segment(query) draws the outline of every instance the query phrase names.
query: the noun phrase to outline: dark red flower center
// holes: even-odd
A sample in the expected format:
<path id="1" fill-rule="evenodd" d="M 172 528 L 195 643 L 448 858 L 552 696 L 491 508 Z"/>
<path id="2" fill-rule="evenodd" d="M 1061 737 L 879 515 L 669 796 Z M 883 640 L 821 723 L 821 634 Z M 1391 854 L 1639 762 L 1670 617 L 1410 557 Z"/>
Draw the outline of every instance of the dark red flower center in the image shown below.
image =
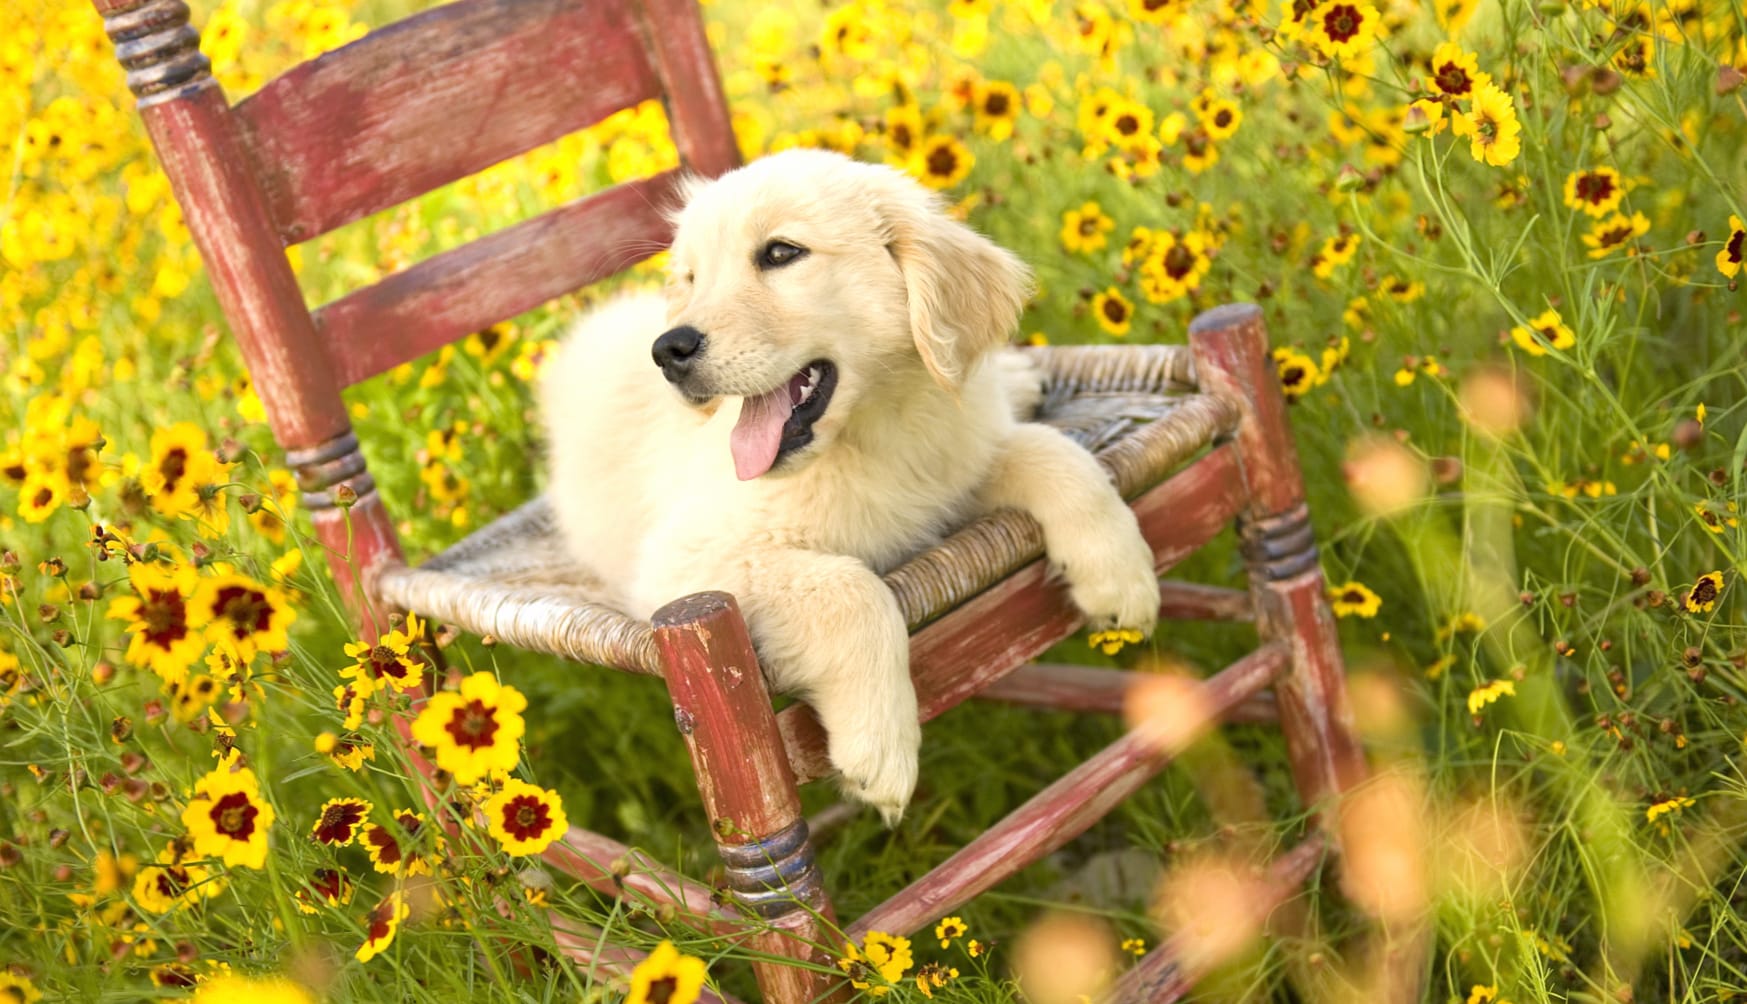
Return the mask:
<path id="1" fill-rule="evenodd" d="M 187 451 L 181 447 L 175 447 L 167 452 L 158 465 L 159 474 L 164 478 L 166 491 L 175 489 L 185 474 L 188 457 Z"/>
<path id="2" fill-rule="evenodd" d="M 472 749 L 490 747 L 499 726 L 493 714 L 494 709 L 475 698 L 455 710 L 445 728 L 457 744 Z"/>
<path id="3" fill-rule="evenodd" d="M 1231 110 L 1226 108 L 1222 108 L 1213 116 L 1213 121 L 1215 126 L 1222 129 L 1229 127 L 1233 119 L 1233 114 Z"/>
<path id="4" fill-rule="evenodd" d="M 1615 184 L 1611 176 L 1603 173 L 1584 173 L 1579 176 L 1575 184 L 1575 192 L 1580 200 L 1595 204 L 1605 203 L 1615 192 Z"/>
<path id="5" fill-rule="evenodd" d="M 347 880 L 345 874 L 335 869 L 320 869 L 315 872 L 310 883 L 310 888 L 330 901 L 336 901 L 343 897 Z"/>
<path id="6" fill-rule="evenodd" d="M 1140 122 L 1138 117 L 1132 113 L 1123 113 L 1116 118 L 1113 124 L 1117 133 L 1126 137 L 1130 137 L 1136 134 L 1140 128 Z"/>
<path id="7" fill-rule="evenodd" d="M 985 114 L 992 117 L 1002 117 L 1008 114 L 1011 104 L 1009 96 L 1005 91 L 992 91 L 986 96 L 983 106 Z"/>
<path id="8" fill-rule="evenodd" d="M 1307 376 L 1307 372 L 1305 368 L 1299 365 L 1289 365 L 1281 371 L 1282 383 L 1287 387 L 1296 387 L 1304 382 Z"/>
<path id="9" fill-rule="evenodd" d="M 145 627 L 143 633 L 149 643 L 160 648 L 167 648 L 187 635 L 186 612 L 184 599 L 176 589 L 163 590 L 147 590 L 141 601 L 139 616 Z"/>
<path id="10" fill-rule="evenodd" d="M 667 1004 L 674 997 L 678 990 L 678 981 L 676 976 L 664 976 L 653 980 L 649 985 L 647 999 L 652 1004 Z"/>
<path id="11" fill-rule="evenodd" d="M 1446 95 L 1458 96 L 1471 93 L 1473 83 L 1466 69 L 1454 61 L 1448 61 L 1435 68 L 1434 80 L 1439 89 Z"/>
<path id="12" fill-rule="evenodd" d="M 369 915 L 369 925 L 366 939 L 371 942 L 384 941 L 392 937 L 396 923 L 397 912 L 393 899 L 388 899 L 381 902 Z"/>
<path id="13" fill-rule="evenodd" d="M 1338 44 L 1345 43 L 1357 35 L 1363 26 L 1364 17 L 1352 4 L 1334 4 L 1323 17 L 1324 31 L 1331 40 Z"/>
<path id="14" fill-rule="evenodd" d="M 510 800 L 503 809 L 503 822 L 505 830 L 516 840 L 527 840 L 540 836 L 552 827 L 550 808 L 541 800 L 532 796 L 518 796 Z"/>
<path id="15" fill-rule="evenodd" d="M 1119 300 L 1112 297 L 1104 301 L 1102 308 L 1102 312 L 1106 319 L 1115 324 L 1122 324 L 1128 318 L 1128 308 Z"/>
<path id="16" fill-rule="evenodd" d="M 1166 273 L 1179 280 L 1192 273 L 1196 264 L 1197 256 L 1188 248 L 1180 244 L 1174 246 L 1167 251 L 1163 257 L 1163 263 Z"/>
<path id="17" fill-rule="evenodd" d="M 30 501 L 33 507 L 39 509 L 46 507 L 54 500 L 54 489 L 50 486 L 45 485 L 38 490 Z"/>
<path id="18" fill-rule="evenodd" d="M 1344 592 L 1341 598 L 1344 603 L 1355 605 L 1361 604 L 1365 602 L 1366 598 L 1363 594 L 1356 590 L 1349 590 Z"/>
<path id="19" fill-rule="evenodd" d="M 1691 592 L 1691 600 L 1695 605 L 1708 603 L 1714 601 L 1718 595 L 1718 589 L 1715 580 L 1707 577 L 1699 580 L 1694 586 Z"/>
<path id="20" fill-rule="evenodd" d="M 372 826 L 366 829 L 364 840 L 375 852 L 374 856 L 381 864 L 392 865 L 399 863 L 404 858 L 396 837 L 384 826 Z"/>
<path id="21" fill-rule="evenodd" d="M 1631 235 L 1632 229 L 1629 224 L 1608 229 L 1598 235 L 1598 242 L 1605 247 L 1610 247 L 1622 243 Z"/>
<path id="22" fill-rule="evenodd" d="M 1747 231 L 1736 230 L 1732 232 L 1730 237 L 1725 246 L 1725 252 L 1729 261 L 1733 263 L 1742 263 L 1744 255 L 1744 241 L 1747 241 Z"/>
<path id="23" fill-rule="evenodd" d="M 950 146 L 940 145 L 930 152 L 927 158 L 927 169 L 930 174 L 939 177 L 950 177 L 958 170 L 959 160 L 956 154 Z"/>
<path id="24" fill-rule="evenodd" d="M 262 591 L 242 585 L 229 585 L 220 589 L 213 603 L 214 618 L 230 622 L 232 633 L 240 641 L 255 633 L 267 631 L 274 611 L 272 603 Z"/>
<path id="25" fill-rule="evenodd" d="M 914 139 L 912 131 L 908 125 L 902 123 L 891 126 L 890 135 L 893 145 L 899 149 L 907 150 L 912 146 Z"/>
<path id="26" fill-rule="evenodd" d="M 376 645 L 369 653 L 370 666 L 372 674 L 375 678 L 391 677 L 398 680 L 406 678 L 409 670 L 401 660 L 401 654 L 386 646 Z"/>
<path id="27" fill-rule="evenodd" d="M 245 792 L 232 792 L 213 804 L 210 815 L 218 832 L 239 841 L 247 841 L 255 830 L 255 820 L 260 811 Z"/>
<path id="28" fill-rule="evenodd" d="M 354 802 L 344 802 L 328 806 L 324 811 L 313 833 L 314 839 L 326 844 L 345 844 L 352 840 L 355 827 L 364 819 L 364 805 Z"/>

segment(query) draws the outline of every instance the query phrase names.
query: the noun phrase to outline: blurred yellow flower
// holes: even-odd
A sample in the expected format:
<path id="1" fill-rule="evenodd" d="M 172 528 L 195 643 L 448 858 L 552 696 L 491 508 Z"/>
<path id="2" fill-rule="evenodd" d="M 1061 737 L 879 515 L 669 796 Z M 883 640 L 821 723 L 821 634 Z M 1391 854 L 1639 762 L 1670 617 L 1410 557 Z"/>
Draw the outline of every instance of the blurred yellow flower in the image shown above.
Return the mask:
<path id="1" fill-rule="evenodd" d="M 1493 680 L 1471 691 L 1467 699 L 1467 707 L 1470 715 L 1479 715 L 1482 709 L 1498 700 L 1501 696 L 1515 696 L 1516 692 L 1514 682 L 1509 680 Z"/>
<path id="2" fill-rule="evenodd" d="M 1593 223 L 1588 233 L 1582 234 L 1582 241 L 1589 249 L 1588 256 L 1593 259 L 1603 258 L 1628 245 L 1631 240 L 1646 233 L 1650 228 L 1650 221 L 1640 212 L 1633 212 L 1630 217 L 1617 213 L 1612 216 Z"/>
<path id="3" fill-rule="evenodd" d="M 1682 598 L 1682 605 L 1689 613 L 1704 613 L 1713 610 L 1724 586 L 1723 578 L 1720 571 L 1712 571 L 1701 576 Z"/>
<path id="4" fill-rule="evenodd" d="M 1534 357 L 1546 355 L 1546 346 L 1563 351 L 1574 347 L 1576 343 L 1575 334 L 1564 322 L 1557 310 L 1549 309 L 1531 320 L 1527 326 L 1514 326 L 1510 332 L 1511 338 L 1518 347 Z"/>
<path id="5" fill-rule="evenodd" d="M 1623 198 L 1624 188 L 1619 172 L 1611 167 L 1602 166 L 1585 170 L 1573 171 L 1566 178 L 1563 190 L 1564 205 L 1595 217 L 1602 217 L 1614 212 Z"/>
<path id="6" fill-rule="evenodd" d="M 1733 279 L 1741 274 L 1744 260 L 1747 256 L 1747 226 L 1740 217 L 1732 214 L 1729 219 L 1729 236 L 1725 239 L 1723 247 L 1716 255 L 1716 267 L 1725 277 Z"/>
<path id="7" fill-rule="evenodd" d="M 1107 234 L 1116 227 L 1114 220 L 1105 214 L 1097 202 L 1087 202 L 1081 206 L 1064 212 L 1060 238 L 1063 247 L 1071 253 L 1089 254 L 1103 249 L 1108 243 Z"/>
<path id="8" fill-rule="evenodd" d="M 913 964 L 910 940 L 877 931 L 868 931 L 860 948 L 853 942 L 845 943 L 845 958 L 839 959 L 838 967 L 848 974 L 852 985 L 857 989 L 870 991 L 871 996 L 883 996 L 889 992 L 891 984 L 899 982 Z M 874 983 L 876 977 L 884 983 Z"/>
<path id="9" fill-rule="evenodd" d="M 1375 617 L 1383 603 L 1380 596 L 1362 583 L 1355 580 L 1350 580 L 1342 585 L 1328 587 L 1327 591 L 1332 610 L 1339 617 L 1355 616 L 1369 619 Z"/>
<path id="10" fill-rule="evenodd" d="M 1133 315 L 1133 306 L 1116 287 L 1109 287 L 1093 296 L 1091 308 L 1094 316 L 1101 327 L 1110 334 L 1117 337 L 1125 336 L 1129 332 Z"/>

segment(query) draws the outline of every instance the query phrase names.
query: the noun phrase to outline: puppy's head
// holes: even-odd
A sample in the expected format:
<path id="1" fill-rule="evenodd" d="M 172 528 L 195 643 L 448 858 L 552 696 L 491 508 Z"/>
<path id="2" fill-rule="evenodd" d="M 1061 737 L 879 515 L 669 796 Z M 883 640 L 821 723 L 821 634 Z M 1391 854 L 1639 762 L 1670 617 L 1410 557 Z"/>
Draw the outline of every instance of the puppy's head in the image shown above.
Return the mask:
<path id="1" fill-rule="evenodd" d="M 652 345 L 652 356 L 677 391 L 696 405 L 729 396 L 743 398 L 731 445 L 742 480 L 796 469 L 829 446 L 862 408 L 880 408 L 882 397 L 917 381 L 955 390 L 980 355 L 1002 344 L 1016 323 L 1029 287 L 1029 273 L 1015 257 L 943 213 L 935 195 L 899 172 L 819 150 L 793 150 L 768 157 L 714 180 L 689 184 L 676 223 L 668 284 L 670 328 Z"/>

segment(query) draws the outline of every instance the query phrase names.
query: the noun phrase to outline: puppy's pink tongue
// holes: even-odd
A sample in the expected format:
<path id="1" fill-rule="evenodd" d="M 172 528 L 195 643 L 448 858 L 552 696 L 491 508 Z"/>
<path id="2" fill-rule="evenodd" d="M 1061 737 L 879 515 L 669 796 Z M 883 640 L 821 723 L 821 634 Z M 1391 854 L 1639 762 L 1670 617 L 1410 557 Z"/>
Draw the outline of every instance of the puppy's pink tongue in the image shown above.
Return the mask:
<path id="1" fill-rule="evenodd" d="M 788 386 L 782 385 L 765 395 L 744 398 L 737 425 L 731 430 L 730 443 L 738 478 L 743 481 L 756 478 L 767 472 L 773 464 L 779 450 L 783 426 L 793 410 Z"/>

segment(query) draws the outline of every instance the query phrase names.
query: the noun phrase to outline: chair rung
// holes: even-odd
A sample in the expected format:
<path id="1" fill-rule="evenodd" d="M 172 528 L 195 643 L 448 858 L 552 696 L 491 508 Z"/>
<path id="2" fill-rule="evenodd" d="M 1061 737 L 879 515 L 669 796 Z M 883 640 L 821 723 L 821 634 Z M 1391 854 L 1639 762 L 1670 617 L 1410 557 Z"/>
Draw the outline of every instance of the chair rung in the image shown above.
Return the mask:
<path id="1" fill-rule="evenodd" d="M 1122 714 L 1129 688 L 1152 674 L 1074 665 L 1037 663 L 1020 667 L 977 694 L 976 698 L 1026 706 L 1088 712 Z M 1278 722 L 1278 708 L 1271 691 L 1261 691 L 1250 696 L 1222 717 L 1222 722 L 1238 724 L 1262 724 Z"/>
<path id="2" fill-rule="evenodd" d="M 1159 615 L 1160 619 L 1181 620 L 1237 621 L 1248 622 L 1254 620 L 1254 607 L 1250 592 L 1191 582 L 1168 580 L 1161 583 L 1161 600 Z"/>
<path id="3" fill-rule="evenodd" d="M 895 934 L 912 932 L 943 913 L 953 910 L 1080 834 L 1160 771 L 1172 759 L 1155 741 L 1138 732 L 1129 732 L 1039 793 L 916 882 L 850 926 L 851 938 L 859 938 L 871 929 Z M 1199 685 L 1208 720 L 1214 720 L 1271 682 L 1291 660 L 1288 645 L 1276 641 L 1256 650 Z"/>
<path id="4" fill-rule="evenodd" d="M 615 895 L 631 894 L 651 903 L 672 905 L 694 920 L 720 932 L 745 930 L 749 924 L 745 919 L 725 911 L 718 905 L 710 888 L 665 869 L 646 855 L 608 837 L 577 827 L 571 827 L 565 837 L 551 845 L 541 856 L 547 864 L 600 891 Z M 614 869 L 615 862 L 624 862 L 623 875 Z"/>
<path id="5" fill-rule="evenodd" d="M 1173 938 L 1146 955 L 1123 976 L 1105 999 L 1112 1004 L 1172 1004 L 1182 998 L 1203 974 L 1204 967 L 1187 958 L 1178 940 Z M 1264 891 L 1252 905 L 1256 919 L 1263 920 L 1300 887 L 1321 860 L 1327 846 L 1321 834 L 1314 834 L 1271 861 L 1263 883 Z"/>

